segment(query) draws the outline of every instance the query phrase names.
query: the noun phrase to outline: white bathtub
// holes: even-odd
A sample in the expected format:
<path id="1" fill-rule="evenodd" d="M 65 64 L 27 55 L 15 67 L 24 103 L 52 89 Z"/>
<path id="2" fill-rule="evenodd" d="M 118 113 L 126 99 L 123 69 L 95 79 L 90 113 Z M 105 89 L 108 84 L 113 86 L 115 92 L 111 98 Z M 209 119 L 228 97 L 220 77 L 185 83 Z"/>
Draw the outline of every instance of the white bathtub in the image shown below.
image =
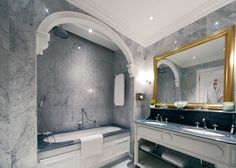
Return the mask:
<path id="1" fill-rule="evenodd" d="M 121 128 L 120 127 L 110 126 L 106 126 L 104 127 L 93 128 L 91 129 L 81 130 L 70 132 L 55 134 L 53 137 L 52 135 L 44 139 L 45 142 L 56 143 L 60 142 L 73 141 L 79 140 L 82 137 L 89 136 L 95 134 L 104 134 L 113 132 L 121 130 Z"/>

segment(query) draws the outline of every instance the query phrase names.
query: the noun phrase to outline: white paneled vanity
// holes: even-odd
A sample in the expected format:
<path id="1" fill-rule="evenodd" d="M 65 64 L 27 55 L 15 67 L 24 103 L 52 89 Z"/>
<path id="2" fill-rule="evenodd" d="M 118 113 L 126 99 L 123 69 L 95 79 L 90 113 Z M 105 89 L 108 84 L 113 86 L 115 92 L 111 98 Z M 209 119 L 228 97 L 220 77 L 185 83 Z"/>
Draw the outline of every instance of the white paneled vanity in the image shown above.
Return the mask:
<path id="1" fill-rule="evenodd" d="M 136 121 L 135 136 L 135 156 L 134 160 L 136 165 L 140 166 L 141 168 L 145 168 L 152 167 L 160 163 L 161 165 L 162 159 L 158 158 L 147 152 L 143 152 L 140 148 L 144 140 L 153 143 L 184 154 L 210 163 L 215 165 L 216 168 L 236 168 L 236 136 L 228 134 L 223 136 L 219 136 L 203 135 L 195 133 L 187 132 L 184 128 L 189 127 L 179 124 L 169 123 L 165 125 L 152 124 L 147 122 L 144 120 Z M 168 168 L 173 167 L 170 165 L 162 166 Z M 194 129 L 196 127 L 191 127 Z M 196 130 L 201 130 L 200 128 Z"/>

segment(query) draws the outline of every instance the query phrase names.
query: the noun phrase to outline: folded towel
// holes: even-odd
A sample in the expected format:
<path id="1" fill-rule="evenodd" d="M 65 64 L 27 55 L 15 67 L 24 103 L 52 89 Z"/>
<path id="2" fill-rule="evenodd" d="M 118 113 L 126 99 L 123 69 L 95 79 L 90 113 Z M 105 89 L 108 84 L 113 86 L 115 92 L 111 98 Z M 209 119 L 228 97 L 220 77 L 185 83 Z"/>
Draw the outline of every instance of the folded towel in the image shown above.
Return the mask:
<path id="1" fill-rule="evenodd" d="M 119 74 L 115 76 L 114 89 L 114 102 L 115 106 L 122 106 L 124 105 L 125 91 L 125 78 L 124 74 L 120 73 L 122 74 Z"/>
<path id="2" fill-rule="evenodd" d="M 148 152 L 152 152 L 153 151 L 155 147 L 153 146 L 141 145 L 140 148 L 144 151 Z"/>
<path id="3" fill-rule="evenodd" d="M 100 154 L 103 152 L 103 135 L 101 134 L 96 134 L 94 135 L 83 137 L 80 138 L 81 142 L 81 158 L 84 159 L 91 156 L 95 155 Z"/>
<path id="4" fill-rule="evenodd" d="M 162 158 L 167 161 L 177 166 L 182 168 L 186 167 L 187 163 L 187 159 L 183 156 L 175 152 L 173 152 L 168 150 L 166 151 L 162 154 Z"/>

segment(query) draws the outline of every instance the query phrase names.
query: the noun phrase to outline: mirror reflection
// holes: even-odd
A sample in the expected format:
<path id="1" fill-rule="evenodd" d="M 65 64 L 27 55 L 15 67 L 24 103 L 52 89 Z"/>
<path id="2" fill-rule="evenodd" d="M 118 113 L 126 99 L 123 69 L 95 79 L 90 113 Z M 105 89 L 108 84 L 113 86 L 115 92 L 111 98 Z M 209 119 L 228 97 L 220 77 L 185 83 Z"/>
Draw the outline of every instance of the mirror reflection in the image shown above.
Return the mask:
<path id="1" fill-rule="evenodd" d="M 224 95 L 224 67 L 225 45 L 225 36 L 217 39 L 210 41 L 194 47 L 178 53 L 165 58 L 158 61 L 157 66 L 157 100 L 160 102 L 189 101 L 187 102 L 215 103 L 222 103 Z"/>

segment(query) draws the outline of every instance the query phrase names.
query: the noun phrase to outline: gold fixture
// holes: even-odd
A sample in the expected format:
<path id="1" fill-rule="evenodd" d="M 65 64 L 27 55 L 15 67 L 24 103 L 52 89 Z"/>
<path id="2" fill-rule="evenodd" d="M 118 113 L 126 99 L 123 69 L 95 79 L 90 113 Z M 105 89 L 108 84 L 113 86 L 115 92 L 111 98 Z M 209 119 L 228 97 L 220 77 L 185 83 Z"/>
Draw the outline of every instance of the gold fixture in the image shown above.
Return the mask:
<path id="1" fill-rule="evenodd" d="M 156 55 L 153 59 L 154 76 L 153 93 L 153 99 L 155 99 L 157 103 L 155 105 L 158 107 L 163 106 L 170 107 L 174 107 L 174 103 L 172 102 L 166 103 L 158 102 L 157 97 L 157 92 L 158 90 L 157 85 L 158 71 L 157 69 L 158 61 L 165 58 L 183 51 L 210 41 L 213 40 L 223 37 L 225 38 L 225 46 L 224 67 L 224 102 L 232 102 L 234 98 L 234 60 L 235 38 L 235 25 L 231 26 L 215 32 L 211 34 L 193 41 L 189 43 L 176 48 L 176 49 L 168 51 L 159 55 Z M 223 109 L 223 103 L 198 103 L 192 102 L 194 103 L 188 103 L 187 108 L 196 108 L 211 109 L 215 109 L 219 110 Z"/>

